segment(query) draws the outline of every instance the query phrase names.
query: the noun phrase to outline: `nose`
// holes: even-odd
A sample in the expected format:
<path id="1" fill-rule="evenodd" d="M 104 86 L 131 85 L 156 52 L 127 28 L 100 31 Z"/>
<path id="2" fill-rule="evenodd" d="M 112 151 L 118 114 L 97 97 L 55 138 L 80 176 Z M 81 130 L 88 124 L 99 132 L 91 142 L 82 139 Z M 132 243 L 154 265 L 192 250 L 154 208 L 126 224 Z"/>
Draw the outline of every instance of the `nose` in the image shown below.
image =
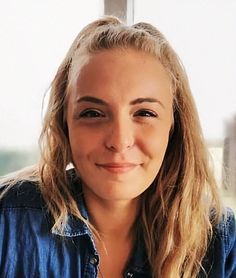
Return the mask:
<path id="1" fill-rule="evenodd" d="M 128 120 L 123 118 L 124 119 L 119 119 L 112 121 L 107 131 L 105 141 L 105 147 L 111 151 L 116 152 L 124 152 L 124 151 L 133 147 L 135 140 L 134 131 L 134 127 L 132 123 Z"/>

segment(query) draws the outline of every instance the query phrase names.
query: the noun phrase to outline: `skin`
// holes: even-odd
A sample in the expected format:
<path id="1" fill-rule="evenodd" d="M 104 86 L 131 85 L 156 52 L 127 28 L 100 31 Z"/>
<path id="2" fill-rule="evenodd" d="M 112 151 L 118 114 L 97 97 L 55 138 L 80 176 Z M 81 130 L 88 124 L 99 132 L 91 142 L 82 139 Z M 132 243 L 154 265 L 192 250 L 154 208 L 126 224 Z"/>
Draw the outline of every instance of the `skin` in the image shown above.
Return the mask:
<path id="1" fill-rule="evenodd" d="M 68 101 L 67 120 L 69 138 L 74 164 L 83 182 L 83 190 L 91 221 L 100 234 L 105 244 L 109 256 L 105 256 L 101 243 L 97 242 L 97 246 L 101 257 L 101 267 L 106 277 L 120 277 L 132 247 L 132 228 L 138 213 L 140 196 L 151 185 L 161 166 L 168 143 L 170 130 L 173 120 L 171 82 L 169 77 L 164 68 L 158 60 L 149 54 L 131 49 L 121 50 L 104 50 L 92 56 L 87 64 L 82 68 L 77 81 L 70 89 Z"/>

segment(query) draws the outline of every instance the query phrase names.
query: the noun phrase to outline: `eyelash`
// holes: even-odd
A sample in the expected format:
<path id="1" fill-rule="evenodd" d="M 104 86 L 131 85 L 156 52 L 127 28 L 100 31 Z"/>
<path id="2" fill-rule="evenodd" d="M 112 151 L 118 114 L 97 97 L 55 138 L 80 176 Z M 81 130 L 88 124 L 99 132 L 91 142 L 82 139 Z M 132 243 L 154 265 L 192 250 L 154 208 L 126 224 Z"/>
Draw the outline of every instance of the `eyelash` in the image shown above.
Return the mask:
<path id="1" fill-rule="evenodd" d="M 97 110 L 93 109 L 87 109 L 83 111 L 79 114 L 79 118 L 92 118 L 105 117 L 105 114 Z"/>
<path id="2" fill-rule="evenodd" d="M 79 114 L 79 118 L 102 118 L 106 117 L 104 113 L 98 110 L 92 109 L 86 109 Z M 142 110 L 139 110 L 134 113 L 134 117 L 143 117 L 152 118 L 150 117 L 156 118 L 158 117 L 157 113 L 153 111 L 145 109 L 140 109 Z"/>
<path id="3" fill-rule="evenodd" d="M 153 111 L 145 109 L 142 109 L 140 110 L 136 112 L 135 112 L 134 116 L 143 117 L 154 117 L 154 118 L 158 117 L 157 113 Z"/>

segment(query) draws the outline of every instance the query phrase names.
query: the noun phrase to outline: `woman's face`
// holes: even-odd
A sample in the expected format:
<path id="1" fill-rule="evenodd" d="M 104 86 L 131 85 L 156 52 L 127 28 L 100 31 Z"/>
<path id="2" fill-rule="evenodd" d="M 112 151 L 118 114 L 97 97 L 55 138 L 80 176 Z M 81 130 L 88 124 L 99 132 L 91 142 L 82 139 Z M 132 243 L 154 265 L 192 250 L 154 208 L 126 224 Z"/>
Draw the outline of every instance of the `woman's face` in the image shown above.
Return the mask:
<path id="1" fill-rule="evenodd" d="M 170 129 L 173 121 L 172 106 L 173 99 L 170 78 L 159 61 L 151 55 L 131 49 L 121 50 L 104 50 L 92 56 L 87 64 L 82 68 L 76 84 L 70 89 L 68 103 L 67 121 L 69 133 L 69 138 L 74 164 L 79 173 L 86 191 L 103 200 L 130 200 L 135 198 L 145 191 L 151 184 L 159 171 L 167 147 Z"/>

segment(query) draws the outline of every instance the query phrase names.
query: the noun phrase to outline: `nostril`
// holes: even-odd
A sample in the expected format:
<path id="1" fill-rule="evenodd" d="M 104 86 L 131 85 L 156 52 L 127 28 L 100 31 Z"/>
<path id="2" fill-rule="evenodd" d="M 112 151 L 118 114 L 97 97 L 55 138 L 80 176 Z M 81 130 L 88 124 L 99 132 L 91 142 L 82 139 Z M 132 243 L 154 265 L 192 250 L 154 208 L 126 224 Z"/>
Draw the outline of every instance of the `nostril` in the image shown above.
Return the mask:
<path id="1" fill-rule="evenodd" d="M 134 144 L 134 135 L 132 127 L 129 122 L 127 118 L 125 118 L 125 119 L 117 121 L 117 122 L 110 126 L 110 131 L 108 128 L 107 132 L 108 131 L 105 138 L 105 145 L 108 150 L 115 152 L 123 152 L 124 150 L 132 148 Z"/>
<path id="2" fill-rule="evenodd" d="M 112 145 L 107 145 L 107 149 L 108 149 L 112 151 L 116 151 L 116 148 Z"/>
<path id="3" fill-rule="evenodd" d="M 111 151 L 116 152 L 114 151 L 118 152 L 121 152 L 127 149 L 133 148 L 132 147 L 134 144 L 134 140 L 124 141 L 117 140 L 115 141 L 110 141 L 106 142 L 105 146 L 107 146 L 105 147 Z"/>

